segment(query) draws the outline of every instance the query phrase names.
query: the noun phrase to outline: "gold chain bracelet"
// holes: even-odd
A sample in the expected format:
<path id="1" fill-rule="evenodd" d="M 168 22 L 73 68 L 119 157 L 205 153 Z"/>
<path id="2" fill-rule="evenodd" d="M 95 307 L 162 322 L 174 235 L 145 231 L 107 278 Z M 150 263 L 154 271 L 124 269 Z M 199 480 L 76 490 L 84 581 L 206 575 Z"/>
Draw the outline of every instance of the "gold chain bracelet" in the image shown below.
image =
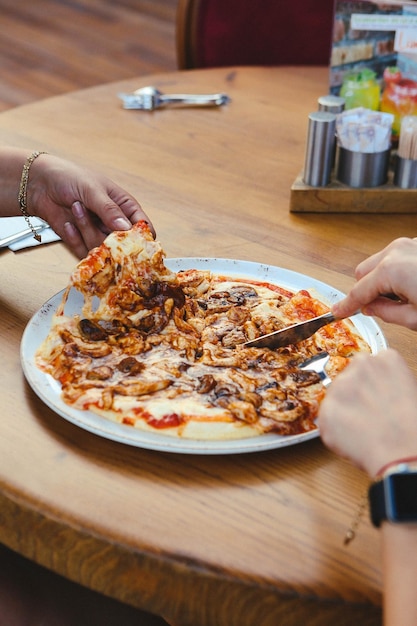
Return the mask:
<path id="1" fill-rule="evenodd" d="M 27 191 L 29 174 L 31 166 L 37 157 L 43 154 L 48 154 L 43 151 L 34 151 L 27 159 L 23 167 L 19 188 L 18 199 L 20 210 L 33 234 L 35 239 L 39 242 L 41 242 L 41 237 L 39 233 L 37 233 L 33 225 L 30 220 L 30 216 L 27 211 Z"/>

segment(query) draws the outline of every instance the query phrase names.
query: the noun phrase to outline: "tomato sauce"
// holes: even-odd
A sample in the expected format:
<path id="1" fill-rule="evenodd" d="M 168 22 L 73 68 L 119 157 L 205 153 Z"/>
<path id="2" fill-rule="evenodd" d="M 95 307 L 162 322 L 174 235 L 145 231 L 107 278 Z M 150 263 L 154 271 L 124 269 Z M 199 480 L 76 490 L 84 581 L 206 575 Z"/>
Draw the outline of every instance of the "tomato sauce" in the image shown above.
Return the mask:
<path id="1" fill-rule="evenodd" d="M 176 413 L 173 413 L 164 415 L 160 418 L 155 418 L 150 416 L 146 420 L 148 424 L 154 428 L 159 429 L 163 429 L 167 428 L 178 427 L 186 421 Z"/>

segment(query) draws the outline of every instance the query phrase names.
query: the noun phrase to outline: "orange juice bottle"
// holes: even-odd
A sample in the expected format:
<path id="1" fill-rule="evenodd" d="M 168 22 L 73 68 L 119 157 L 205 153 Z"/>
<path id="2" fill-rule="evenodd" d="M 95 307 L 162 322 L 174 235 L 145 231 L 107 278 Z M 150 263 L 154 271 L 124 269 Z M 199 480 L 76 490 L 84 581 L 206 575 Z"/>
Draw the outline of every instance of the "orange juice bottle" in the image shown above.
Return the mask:
<path id="1" fill-rule="evenodd" d="M 409 115 L 417 115 L 417 82 L 412 80 L 403 78 L 400 71 L 395 67 L 385 69 L 383 76 L 385 86 L 382 94 L 380 107 L 381 111 L 390 113 L 394 115 L 393 132 L 393 139 L 396 140 L 399 136 L 402 117 Z"/>

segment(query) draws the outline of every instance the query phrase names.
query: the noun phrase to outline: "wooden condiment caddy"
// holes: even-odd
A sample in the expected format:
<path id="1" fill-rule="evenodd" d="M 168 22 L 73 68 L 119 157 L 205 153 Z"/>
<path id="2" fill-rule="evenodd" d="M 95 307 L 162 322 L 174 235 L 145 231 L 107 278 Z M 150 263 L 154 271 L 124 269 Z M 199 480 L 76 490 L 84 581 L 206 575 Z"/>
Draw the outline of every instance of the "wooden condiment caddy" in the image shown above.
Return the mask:
<path id="1" fill-rule="evenodd" d="M 392 167 L 390 169 L 387 182 L 377 187 L 367 188 L 353 188 L 343 184 L 333 177 L 328 185 L 321 187 L 314 187 L 304 184 L 302 171 L 291 186 L 290 205 L 290 212 L 299 213 L 307 212 L 318 213 L 417 213 L 417 189 L 403 189 L 393 184 L 394 173 Z"/>

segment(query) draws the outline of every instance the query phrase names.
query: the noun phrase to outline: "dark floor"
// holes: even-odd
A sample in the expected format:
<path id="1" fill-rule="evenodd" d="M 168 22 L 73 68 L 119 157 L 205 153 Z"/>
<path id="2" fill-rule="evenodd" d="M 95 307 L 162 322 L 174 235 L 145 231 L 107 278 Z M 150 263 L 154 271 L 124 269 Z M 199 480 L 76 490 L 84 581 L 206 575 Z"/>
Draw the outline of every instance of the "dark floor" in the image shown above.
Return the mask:
<path id="1" fill-rule="evenodd" d="M 0 545 L 0 626 L 167 626 L 166 622 L 155 616 L 140 611 L 77 585 L 38 566 Z"/>

